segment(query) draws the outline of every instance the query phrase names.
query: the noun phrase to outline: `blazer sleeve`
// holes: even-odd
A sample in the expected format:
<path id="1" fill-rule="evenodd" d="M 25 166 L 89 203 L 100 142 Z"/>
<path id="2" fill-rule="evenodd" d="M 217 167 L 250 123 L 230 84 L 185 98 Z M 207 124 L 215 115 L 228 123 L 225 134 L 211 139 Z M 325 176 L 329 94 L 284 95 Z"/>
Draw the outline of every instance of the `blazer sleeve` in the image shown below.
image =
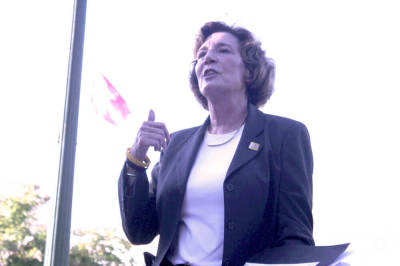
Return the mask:
<path id="1" fill-rule="evenodd" d="M 277 217 L 278 219 L 276 236 L 274 246 L 280 246 L 290 244 L 298 244 L 315 245 L 312 234 L 313 228 L 312 205 L 312 185 L 313 159 L 309 134 L 307 129 L 302 123 L 296 123 L 287 130 L 283 139 L 280 150 L 281 164 L 281 172 L 278 196 Z"/>
<path id="2" fill-rule="evenodd" d="M 156 208 L 156 184 L 158 175 L 159 163 L 154 166 L 152 173 L 152 183 L 150 186 L 145 170 L 136 169 L 136 176 L 126 176 L 126 164 L 124 164 L 118 183 L 118 191 L 120 210 L 123 229 L 130 242 L 134 244 L 146 244 L 151 242 L 158 233 L 158 222 Z"/>

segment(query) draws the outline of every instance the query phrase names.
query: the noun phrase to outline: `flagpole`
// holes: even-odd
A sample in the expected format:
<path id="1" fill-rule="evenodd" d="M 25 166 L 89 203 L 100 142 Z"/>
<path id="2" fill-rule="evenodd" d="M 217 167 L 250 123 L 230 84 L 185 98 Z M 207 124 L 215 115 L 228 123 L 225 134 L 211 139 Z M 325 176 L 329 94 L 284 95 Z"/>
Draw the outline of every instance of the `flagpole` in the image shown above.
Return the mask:
<path id="1" fill-rule="evenodd" d="M 49 266 L 68 266 L 69 262 L 70 229 L 71 225 L 71 213 L 73 190 L 74 170 L 77 135 L 78 118 L 81 80 L 83 51 L 85 28 L 86 10 L 87 0 L 75 0 L 74 5 L 70 50 L 67 85 L 66 92 L 62 133 L 59 169 L 55 202 L 54 216 L 52 218 L 52 223 L 49 227 L 46 245 L 45 260 L 44 265 Z"/>

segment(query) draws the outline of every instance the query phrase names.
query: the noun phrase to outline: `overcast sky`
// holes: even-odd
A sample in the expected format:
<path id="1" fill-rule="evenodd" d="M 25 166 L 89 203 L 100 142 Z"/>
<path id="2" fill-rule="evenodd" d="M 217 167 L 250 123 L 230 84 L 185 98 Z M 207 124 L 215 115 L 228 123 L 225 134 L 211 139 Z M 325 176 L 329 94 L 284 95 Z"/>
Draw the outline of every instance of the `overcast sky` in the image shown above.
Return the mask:
<path id="1" fill-rule="evenodd" d="M 195 34 L 201 25 L 210 20 L 220 20 L 246 27 L 261 41 L 267 55 L 275 60 L 276 66 L 275 92 L 262 111 L 292 118 L 305 123 L 310 132 L 314 156 L 314 234 L 317 245 L 352 243 L 354 265 L 362 261 L 392 261 L 400 236 L 398 206 L 400 132 L 399 125 L 400 47 L 398 8 L 394 1 L 146 1 L 88 1 L 83 74 L 74 188 L 73 227 L 95 228 L 112 227 L 121 231 L 117 196 L 117 180 L 124 158 L 124 151 L 134 140 L 138 126 L 146 118 L 149 107 L 155 110 L 156 120 L 165 122 L 170 132 L 201 124 L 207 115 L 194 98 L 189 88 L 188 79 L 192 59 L 192 47 Z M 73 1 L 32 1 L 4 1 L 0 3 L 0 62 L 1 84 L 0 111 L 2 124 L 0 134 L 0 193 L 4 195 L 16 194 L 20 184 L 29 183 L 39 184 L 44 194 L 54 195 L 58 170 L 59 152 L 58 139 L 62 121 L 67 72 Z M 95 115 L 88 96 L 88 90 L 92 83 L 101 74 L 105 75 L 127 101 L 131 114 L 127 121 L 118 127 L 108 124 Z M 158 154 L 152 152 L 151 161 L 157 161 Z M 51 214 L 48 206 L 42 213 Z"/>

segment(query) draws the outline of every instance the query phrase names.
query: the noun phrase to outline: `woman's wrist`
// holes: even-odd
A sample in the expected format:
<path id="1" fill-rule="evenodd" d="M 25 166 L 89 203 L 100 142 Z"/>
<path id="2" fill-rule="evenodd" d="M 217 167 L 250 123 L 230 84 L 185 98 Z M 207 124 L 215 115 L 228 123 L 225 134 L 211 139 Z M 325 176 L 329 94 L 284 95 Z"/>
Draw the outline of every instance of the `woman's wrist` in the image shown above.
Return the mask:
<path id="1" fill-rule="evenodd" d="M 127 149 L 129 149 L 129 153 L 135 158 L 140 161 L 144 161 L 145 160 L 147 156 L 146 155 L 147 151 L 142 151 L 139 147 L 138 149 L 137 145 L 135 145 L 130 148 Z"/>
<path id="2" fill-rule="evenodd" d="M 126 175 L 133 176 L 131 175 L 136 175 L 137 172 L 141 172 L 146 170 L 146 168 L 135 164 L 131 162 L 127 159 L 126 159 L 125 163 L 126 171 Z"/>
<path id="3" fill-rule="evenodd" d="M 146 169 L 142 167 L 130 164 L 128 164 L 128 160 L 126 160 L 125 165 L 124 164 L 125 168 L 124 175 L 130 177 L 135 177 L 140 173 L 146 171 Z"/>
<path id="4" fill-rule="evenodd" d="M 147 169 L 149 166 L 151 161 L 145 154 L 143 159 L 140 157 L 138 158 L 133 155 L 134 153 L 131 148 L 128 148 L 126 152 L 127 159 L 126 162 L 131 168 L 137 169 L 137 167 L 144 168 L 142 169 Z"/>

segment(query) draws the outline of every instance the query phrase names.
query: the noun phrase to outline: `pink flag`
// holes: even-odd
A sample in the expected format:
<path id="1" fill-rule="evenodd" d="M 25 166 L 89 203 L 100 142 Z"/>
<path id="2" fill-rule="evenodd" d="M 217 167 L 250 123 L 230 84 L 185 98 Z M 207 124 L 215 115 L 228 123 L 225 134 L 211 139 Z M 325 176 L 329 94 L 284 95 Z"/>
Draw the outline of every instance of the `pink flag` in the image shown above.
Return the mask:
<path id="1" fill-rule="evenodd" d="M 94 106 L 96 114 L 101 116 L 108 122 L 116 126 L 130 114 L 130 111 L 125 101 L 108 79 L 103 75 L 100 76 L 102 77 L 93 81 L 93 85 L 90 96 L 91 101 Z"/>

